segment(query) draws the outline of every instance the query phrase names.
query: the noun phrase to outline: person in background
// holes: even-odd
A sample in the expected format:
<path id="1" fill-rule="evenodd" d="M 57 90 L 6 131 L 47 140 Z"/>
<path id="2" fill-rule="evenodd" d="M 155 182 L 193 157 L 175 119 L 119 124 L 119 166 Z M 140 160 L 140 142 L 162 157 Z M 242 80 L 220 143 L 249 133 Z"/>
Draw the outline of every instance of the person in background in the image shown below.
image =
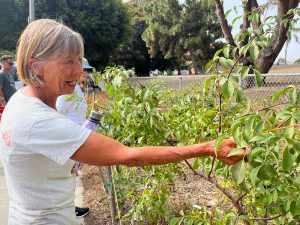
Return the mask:
<path id="1" fill-rule="evenodd" d="M 75 177 L 70 173 L 75 161 L 98 166 L 120 165 L 131 166 L 140 166 L 165 164 L 196 157 L 216 157 L 224 163 L 231 165 L 243 159 L 247 153 L 226 157 L 237 146 L 231 139 L 225 139 L 219 147 L 217 157 L 215 154 L 213 141 L 187 146 L 162 146 L 128 147 L 117 141 L 83 127 L 67 118 L 56 110 L 56 101 L 58 96 L 73 93 L 82 72 L 82 60 L 84 53 L 83 41 L 81 35 L 59 22 L 48 19 L 39 19 L 30 23 L 23 32 L 19 40 L 17 57 L 18 65 L 18 74 L 20 78 L 26 85 L 13 95 L 5 108 L 0 125 L 0 153 L 3 163 L 10 202 L 9 207 L 9 224 L 19 225 L 30 224 L 49 224 L 70 225 L 77 224 L 74 208 Z"/>
<path id="2" fill-rule="evenodd" d="M 90 74 L 94 68 L 95 67 L 90 66 L 88 60 L 85 58 L 84 57 L 82 63 L 83 73 L 82 77 L 85 78 L 86 84 L 85 88 L 85 92 L 88 94 L 92 92 L 94 92 L 94 91 L 96 87 L 92 78 Z"/>
<path id="3" fill-rule="evenodd" d="M 10 73 L 14 65 L 13 58 L 14 57 L 7 55 L 5 55 L 0 58 L 0 62 L 2 67 L 0 73 L 0 106 L 1 104 L 3 105 L 7 104 L 11 97 L 16 91 L 13 78 L 11 74 Z"/>
<path id="4" fill-rule="evenodd" d="M 81 89 L 78 83 L 77 83 L 74 91 L 75 95 L 74 99 L 70 100 L 66 99 L 71 96 L 69 95 L 62 95 L 57 98 L 56 103 L 56 107 L 57 111 L 61 113 L 77 124 L 82 125 L 86 121 L 86 117 L 87 105 L 84 94 Z M 89 212 L 89 208 L 87 207 L 79 207 L 75 206 L 75 211 L 76 217 L 82 217 L 86 216 Z M 78 173 L 78 169 L 74 166 L 72 169 L 72 174 L 77 175 Z M 86 79 L 84 75 L 85 74 L 82 74 L 80 80 L 82 83 Z"/>

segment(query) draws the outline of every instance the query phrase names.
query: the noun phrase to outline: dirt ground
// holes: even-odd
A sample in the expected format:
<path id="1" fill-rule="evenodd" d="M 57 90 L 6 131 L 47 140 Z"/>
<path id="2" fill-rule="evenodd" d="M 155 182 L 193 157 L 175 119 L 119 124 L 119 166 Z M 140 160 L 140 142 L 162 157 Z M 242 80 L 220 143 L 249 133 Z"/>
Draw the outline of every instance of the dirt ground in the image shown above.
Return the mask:
<path id="1" fill-rule="evenodd" d="M 275 74 L 292 73 L 298 73 L 299 75 L 300 71 L 300 64 L 294 64 L 290 65 L 274 65 L 269 72 L 271 74 Z"/>
<path id="2" fill-rule="evenodd" d="M 208 182 L 198 176 L 196 176 L 190 171 L 185 178 L 181 177 L 176 177 L 171 196 L 170 197 L 168 202 L 172 204 L 172 208 L 176 208 L 176 211 L 180 211 L 180 209 L 192 209 L 193 205 L 199 205 L 197 206 L 205 205 L 208 207 L 215 207 L 221 205 L 223 207 L 230 206 L 226 198 L 213 186 Z M 84 219 L 84 225 L 111 225 L 111 219 L 109 201 L 106 195 L 100 178 L 101 174 L 99 167 L 93 166 L 84 166 L 83 173 L 84 199 L 84 206 L 90 208 L 90 212 Z"/>
<path id="3" fill-rule="evenodd" d="M 85 217 L 84 224 L 87 225 L 111 225 L 111 219 L 108 199 L 105 193 L 100 176 L 99 167 L 91 166 L 84 166 L 83 172 L 84 200 L 84 206 L 90 207 L 90 213 Z M 174 191 L 171 196 L 170 200 L 174 206 L 191 208 L 194 205 L 208 205 L 213 203 L 217 205 L 222 204 L 223 206 L 226 201 L 218 191 L 211 184 L 204 180 L 191 174 L 189 174 L 186 179 L 178 178 L 175 183 Z M 272 68 L 269 73 L 273 74 L 300 73 L 300 65 L 279 65 Z M 268 85 L 259 89 L 252 88 L 248 90 L 249 94 L 256 93 L 255 97 L 258 97 L 276 90 L 277 85 L 274 85 L 274 81 L 268 81 Z M 300 83 L 297 77 L 297 84 Z"/>

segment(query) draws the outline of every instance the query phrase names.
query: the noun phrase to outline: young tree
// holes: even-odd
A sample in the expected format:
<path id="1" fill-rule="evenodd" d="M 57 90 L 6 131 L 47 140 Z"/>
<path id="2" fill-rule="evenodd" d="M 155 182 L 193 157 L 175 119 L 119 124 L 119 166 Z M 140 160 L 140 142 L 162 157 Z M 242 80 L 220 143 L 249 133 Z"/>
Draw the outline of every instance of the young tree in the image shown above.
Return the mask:
<path id="1" fill-rule="evenodd" d="M 283 47 L 287 39 L 287 34 L 291 26 L 294 15 L 290 10 L 295 9 L 299 4 L 299 0 L 279 0 L 273 3 L 275 1 L 268 1 L 268 4 L 276 4 L 277 8 L 277 15 L 273 20 L 277 29 L 270 35 L 270 39 L 266 46 L 260 51 L 258 56 L 256 60 L 252 61 L 249 57 L 244 57 L 240 59 L 246 65 L 253 65 L 259 69 L 262 73 L 266 73 L 269 71 L 278 55 Z M 263 12 L 267 5 L 264 5 L 264 7 L 259 7 L 257 0 L 247 0 L 241 1 L 244 9 L 243 22 L 242 29 L 246 30 L 250 28 L 250 29 L 257 30 L 257 36 L 261 35 L 261 33 L 266 31 L 266 27 L 261 26 Z M 232 46 L 237 46 L 237 43 L 232 34 L 231 29 L 226 18 L 224 11 L 223 2 L 220 0 L 215 0 L 216 12 L 217 16 L 222 29 L 223 34 L 228 44 Z M 285 23 L 280 23 L 285 19 L 289 19 L 289 22 Z M 255 14 L 255 19 L 250 19 L 251 14 Z M 243 44 L 249 43 L 249 39 L 245 39 Z"/>

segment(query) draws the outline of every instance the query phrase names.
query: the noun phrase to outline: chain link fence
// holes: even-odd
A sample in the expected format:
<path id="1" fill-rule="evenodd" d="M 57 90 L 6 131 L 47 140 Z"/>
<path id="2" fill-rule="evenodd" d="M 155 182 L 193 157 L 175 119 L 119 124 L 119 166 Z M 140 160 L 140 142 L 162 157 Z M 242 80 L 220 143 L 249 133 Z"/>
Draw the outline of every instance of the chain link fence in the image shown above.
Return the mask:
<path id="1" fill-rule="evenodd" d="M 298 91 L 300 91 L 300 74 L 263 74 L 264 79 L 261 87 L 256 87 L 255 75 L 249 75 L 244 79 L 240 82 L 239 87 L 241 89 L 253 100 L 267 96 L 272 94 L 280 90 L 289 85 L 295 85 Z M 190 85 L 197 84 L 195 83 L 199 82 L 204 85 L 204 80 L 209 77 L 206 75 L 187 75 L 183 76 L 166 76 L 144 77 L 137 77 L 132 80 L 134 85 L 141 84 L 145 86 L 155 79 L 163 80 L 169 88 L 178 89 L 186 88 Z M 288 95 L 284 95 L 282 98 L 284 101 L 288 99 Z"/>

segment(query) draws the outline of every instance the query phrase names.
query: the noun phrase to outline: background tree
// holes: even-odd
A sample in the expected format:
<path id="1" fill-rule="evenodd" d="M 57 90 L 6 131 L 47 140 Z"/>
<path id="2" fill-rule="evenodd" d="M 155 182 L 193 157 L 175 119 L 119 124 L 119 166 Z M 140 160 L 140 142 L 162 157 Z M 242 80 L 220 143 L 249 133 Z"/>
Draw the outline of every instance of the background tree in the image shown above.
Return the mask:
<path id="1" fill-rule="evenodd" d="M 185 1 L 182 5 L 178 0 L 165 0 L 161 1 L 157 0 L 152 0 L 145 6 L 145 16 L 148 27 L 143 34 L 143 39 L 149 49 L 149 53 L 153 58 L 160 50 L 166 59 L 174 57 L 186 61 L 191 61 L 194 69 L 198 74 L 198 66 L 207 62 L 213 56 L 213 50 L 216 46 L 216 39 L 221 38 L 221 31 L 216 18 L 214 11 L 212 11 L 210 5 L 207 1 L 189 0 Z"/>
<path id="2" fill-rule="evenodd" d="M 270 69 L 284 45 L 287 39 L 287 33 L 293 24 L 292 20 L 294 16 L 294 13 L 289 13 L 291 9 L 295 9 L 299 4 L 299 0 L 279 0 L 273 3 L 275 1 L 268 1 L 269 3 L 260 7 L 257 2 L 257 0 L 248 0 L 244 1 L 241 1 L 244 9 L 242 29 L 246 30 L 248 29 L 257 30 L 257 38 L 263 33 L 265 33 L 268 28 L 261 26 L 262 17 L 265 9 L 268 8 L 268 4 L 275 4 L 278 10 L 276 16 L 273 21 L 276 28 L 274 32 L 270 33 L 269 42 L 264 46 L 259 48 L 259 54 L 256 60 L 251 60 L 248 56 L 241 58 L 241 59 L 245 65 L 253 65 L 259 69 L 263 73 L 267 73 Z M 215 0 L 216 12 L 217 16 L 222 29 L 223 34 L 228 44 L 232 46 L 238 46 L 238 40 L 235 40 L 231 32 L 231 29 L 226 18 L 224 11 L 223 2 L 220 0 Z M 289 19 L 289 22 L 285 23 L 280 23 L 285 19 Z M 250 39 L 245 39 L 243 44 L 244 46 Z M 251 20 L 251 14 L 254 15 Z"/>
<path id="3" fill-rule="evenodd" d="M 26 10 L 22 10 L 29 7 L 28 5 L 28 1 L 25 2 L 12 0 L 1 0 L 0 15 L 0 50 L 4 50 L 13 51 L 15 52 L 16 48 L 16 44 L 18 40 L 21 30 L 27 25 L 28 9 Z"/>
<path id="4" fill-rule="evenodd" d="M 85 41 L 85 48 L 86 56 L 92 64 L 101 69 L 110 63 L 114 52 L 118 49 L 120 44 L 124 41 L 128 31 L 129 19 L 127 9 L 121 0 L 40 0 L 35 2 L 36 18 L 49 18 L 62 20 L 67 25 L 82 34 Z M 11 50 L 15 48 L 18 37 L 27 24 L 28 10 L 28 1 L 22 0 L 13 1 L 11 0 L 3 0 L 7 2 L 6 7 L 1 7 L 2 14 L 0 19 L 1 23 L 1 27 L 4 27 L 1 32 L 6 32 L 1 36 L 0 49 L 4 47 L 9 50 Z M 9 46 L 6 44 L 7 40 L 11 40 Z M 5 9 L 8 11 L 4 13 Z"/>
<path id="5" fill-rule="evenodd" d="M 174 58 L 166 59 L 163 55 L 161 51 L 151 58 L 147 48 L 144 40 L 142 39 L 142 35 L 146 29 L 147 25 L 145 19 L 144 8 L 147 2 L 148 1 L 142 0 L 132 0 L 126 3 L 131 17 L 131 30 L 130 35 L 127 35 L 127 40 L 121 45 L 119 49 L 113 57 L 115 64 L 123 65 L 125 68 L 130 69 L 134 67 L 135 71 L 138 76 L 148 76 L 150 71 L 157 69 L 161 71 L 178 67 L 178 60 Z"/>
<path id="6" fill-rule="evenodd" d="M 149 54 L 144 41 L 141 39 L 142 34 L 146 28 L 146 23 L 144 18 L 143 7 L 145 3 L 141 0 L 133 0 L 126 3 L 130 16 L 130 33 L 128 33 L 127 39 L 120 47 L 116 53 L 113 58 L 115 63 L 123 66 L 129 69 L 133 67 L 135 68 L 136 73 L 141 75 L 149 73 L 151 63 Z"/>
<path id="7" fill-rule="evenodd" d="M 188 51 L 188 59 L 192 61 L 193 68 L 195 69 L 195 73 L 198 74 L 198 66 L 204 67 L 204 66 L 212 57 L 217 49 L 218 49 L 223 45 L 221 41 L 216 41 L 222 37 L 222 32 L 216 16 L 211 4 L 209 1 L 190 0 L 186 0 L 183 6 L 182 19 L 180 22 L 180 30 L 184 52 Z"/>

